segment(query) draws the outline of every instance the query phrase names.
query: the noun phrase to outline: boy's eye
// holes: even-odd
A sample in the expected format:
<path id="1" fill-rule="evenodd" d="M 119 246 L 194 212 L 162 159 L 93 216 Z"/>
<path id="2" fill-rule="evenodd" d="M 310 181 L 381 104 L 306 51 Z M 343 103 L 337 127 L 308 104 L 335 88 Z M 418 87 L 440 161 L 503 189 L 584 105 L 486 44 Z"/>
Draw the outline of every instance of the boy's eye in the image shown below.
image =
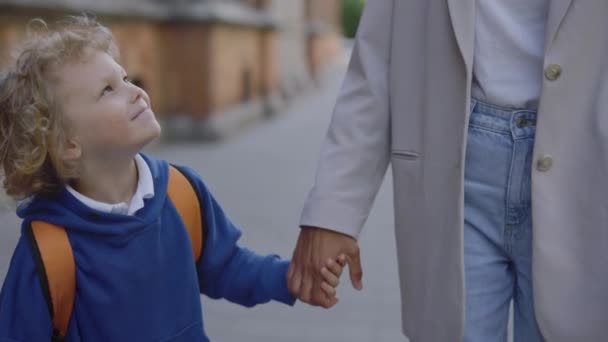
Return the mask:
<path id="1" fill-rule="evenodd" d="M 107 86 L 103 89 L 101 94 L 102 96 L 106 94 L 107 93 L 111 92 L 114 89 L 109 85 Z"/>

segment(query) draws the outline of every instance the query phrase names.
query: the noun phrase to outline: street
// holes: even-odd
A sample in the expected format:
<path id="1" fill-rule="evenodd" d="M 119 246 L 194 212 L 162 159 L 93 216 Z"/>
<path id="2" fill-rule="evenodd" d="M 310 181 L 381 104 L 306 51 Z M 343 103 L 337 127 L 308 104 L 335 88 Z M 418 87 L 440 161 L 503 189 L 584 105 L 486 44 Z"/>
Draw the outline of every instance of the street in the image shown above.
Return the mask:
<path id="1" fill-rule="evenodd" d="M 216 143 L 192 143 L 155 144 L 146 151 L 174 163 L 191 166 L 199 172 L 217 199 L 231 218 L 243 231 L 241 244 L 261 253 L 276 253 L 286 258 L 290 257 L 297 240 L 299 215 L 307 193 L 312 184 L 318 156 L 345 67 L 344 60 L 328 72 L 319 89 L 299 96 L 283 113 L 246 129 L 230 139 Z M 225 301 L 216 301 L 203 298 L 204 318 L 207 332 L 212 341 L 224 342 L 251 341 L 281 342 L 336 341 L 362 342 L 407 341 L 401 334 L 399 291 L 393 226 L 392 199 L 389 174 L 378 196 L 360 241 L 364 274 L 364 288 L 362 292 L 355 291 L 350 284 L 347 270 L 343 275 L 339 291 L 340 303 L 330 311 L 298 303 L 293 308 L 271 302 L 248 310 Z M 12 210 L 5 205 L 0 211 L 0 280 L 4 278 L 19 231 L 19 221 Z"/>

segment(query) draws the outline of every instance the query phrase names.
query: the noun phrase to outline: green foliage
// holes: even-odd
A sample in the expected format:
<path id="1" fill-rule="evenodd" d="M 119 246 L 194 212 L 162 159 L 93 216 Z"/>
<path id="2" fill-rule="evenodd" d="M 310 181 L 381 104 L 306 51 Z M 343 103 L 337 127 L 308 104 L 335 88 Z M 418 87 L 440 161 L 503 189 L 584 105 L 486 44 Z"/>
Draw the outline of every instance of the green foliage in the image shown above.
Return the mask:
<path id="1" fill-rule="evenodd" d="M 343 34 L 347 37 L 351 38 L 355 36 L 361 15 L 362 12 L 365 5 L 365 0 L 342 0 L 342 22 Z"/>

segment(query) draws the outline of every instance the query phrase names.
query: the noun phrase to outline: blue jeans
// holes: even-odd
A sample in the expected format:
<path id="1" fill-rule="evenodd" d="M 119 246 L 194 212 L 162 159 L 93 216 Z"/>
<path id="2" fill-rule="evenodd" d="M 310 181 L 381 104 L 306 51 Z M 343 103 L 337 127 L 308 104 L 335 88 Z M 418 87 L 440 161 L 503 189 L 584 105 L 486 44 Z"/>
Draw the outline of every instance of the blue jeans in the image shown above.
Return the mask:
<path id="1" fill-rule="evenodd" d="M 531 110 L 518 110 L 508 109 L 472 100 L 465 164 L 465 205 L 464 246 L 466 302 L 465 317 L 465 342 L 506 342 L 510 302 L 514 303 L 514 342 L 530 342 L 543 341 L 536 322 L 533 303 L 531 272 L 532 225 L 531 220 L 531 167 L 536 121 L 536 112 Z"/>

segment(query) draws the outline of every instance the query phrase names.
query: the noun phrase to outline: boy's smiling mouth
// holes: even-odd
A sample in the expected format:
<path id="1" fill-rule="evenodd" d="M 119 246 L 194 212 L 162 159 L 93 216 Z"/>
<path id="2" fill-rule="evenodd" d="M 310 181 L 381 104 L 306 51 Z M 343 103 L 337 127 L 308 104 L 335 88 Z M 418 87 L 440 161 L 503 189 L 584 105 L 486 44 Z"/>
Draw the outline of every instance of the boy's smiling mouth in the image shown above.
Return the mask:
<path id="1" fill-rule="evenodd" d="M 131 122 L 132 121 L 136 119 L 140 116 L 146 112 L 150 110 L 151 109 L 147 106 L 145 106 L 138 110 L 135 115 L 131 118 Z"/>

